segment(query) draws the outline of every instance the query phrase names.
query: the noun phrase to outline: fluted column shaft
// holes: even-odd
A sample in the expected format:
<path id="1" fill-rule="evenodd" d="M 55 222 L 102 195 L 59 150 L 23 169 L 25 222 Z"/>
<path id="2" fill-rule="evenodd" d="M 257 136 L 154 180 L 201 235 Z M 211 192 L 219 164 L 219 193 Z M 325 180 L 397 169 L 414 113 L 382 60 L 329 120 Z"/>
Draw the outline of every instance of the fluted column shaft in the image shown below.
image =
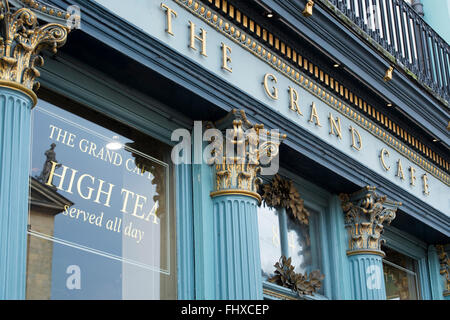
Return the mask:
<path id="1" fill-rule="evenodd" d="M 29 96 L 16 90 L 0 86 L 0 300 L 9 299 L 25 299 L 26 272 L 27 228 L 30 154 L 31 110 L 33 103 Z"/>
<path id="2" fill-rule="evenodd" d="M 235 195 L 226 195 L 213 198 L 214 214 L 214 233 L 215 237 L 214 244 L 215 251 L 214 253 L 216 293 L 216 298 L 222 300 L 262 299 L 262 285 L 257 216 L 257 200 L 251 197 Z"/>
<path id="3" fill-rule="evenodd" d="M 385 282 L 383 272 L 382 257 L 375 254 L 356 254 L 348 257 L 349 261 L 352 286 L 354 296 L 356 300 L 386 300 L 386 295 Z"/>

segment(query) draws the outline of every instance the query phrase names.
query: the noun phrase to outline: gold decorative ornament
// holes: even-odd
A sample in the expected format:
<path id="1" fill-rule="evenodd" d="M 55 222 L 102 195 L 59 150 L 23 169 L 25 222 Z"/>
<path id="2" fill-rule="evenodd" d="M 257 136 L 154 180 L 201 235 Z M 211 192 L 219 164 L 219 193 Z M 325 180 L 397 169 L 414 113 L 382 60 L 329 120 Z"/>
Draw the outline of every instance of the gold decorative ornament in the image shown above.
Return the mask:
<path id="1" fill-rule="evenodd" d="M 307 17 L 312 16 L 313 12 L 314 1 L 310 0 L 306 3 L 303 13 L 302 11 L 303 16 Z"/>
<path id="2" fill-rule="evenodd" d="M 438 155 L 435 160 L 432 156 L 431 150 L 427 146 L 385 115 L 375 110 L 376 109 L 354 93 L 354 101 L 358 101 L 359 111 L 365 115 L 360 122 L 349 116 L 349 106 L 339 99 L 344 98 L 344 91 L 351 92 L 325 72 L 291 49 L 291 54 L 287 56 L 288 61 L 283 60 L 286 67 L 290 65 L 291 69 L 296 70 L 295 74 L 286 73 L 286 70 L 272 63 L 272 57 L 278 60 L 275 53 L 271 52 L 268 46 L 274 47 L 278 42 L 282 46 L 287 46 L 282 40 L 276 37 L 261 26 L 257 29 L 256 36 L 261 41 L 269 41 L 266 46 L 254 39 L 262 50 L 254 50 L 244 42 L 238 41 L 227 31 L 232 24 L 221 19 L 217 24 L 193 9 L 193 1 L 183 0 L 173 0 L 226 37 L 232 40 L 279 72 L 285 74 L 294 82 L 349 119 L 355 122 L 365 130 L 397 151 L 427 172 L 448 186 L 450 186 L 450 175 L 446 172 L 450 167 L 450 163 Z M 324 92 L 327 92 L 326 97 L 320 96 L 310 88 L 315 80 L 299 72 L 296 65 L 306 70 L 316 69 L 321 72 L 314 73 L 315 79 L 323 73 L 324 84 L 328 89 L 323 88 Z M 382 126 L 371 121 L 379 121 L 380 117 L 385 120 Z M 315 121 L 317 126 L 321 126 L 317 119 L 312 115 L 310 122 Z M 221 2 L 214 2 L 217 8 L 221 8 Z M 230 9 L 226 14 L 232 19 L 231 13 Z M 409 148 L 415 145 L 418 151 Z M 246 32 L 241 30 L 240 35 Z M 240 17 L 246 17 L 242 13 Z M 432 162 L 436 166 L 431 166 Z"/>
<path id="3" fill-rule="evenodd" d="M 262 198 L 267 206 L 274 208 L 285 208 L 289 212 L 301 223 L 305 225 L 309 225 L 309 216 L 310 214 L 304 206 L 304 202 L 294 184 L 293 181 L 284 179 L 280 177 L 277 173 L 270 183 L 263 185 L 261 189 Z"/>
<path id="4" fill-rule="evenodd" d="M 394 69 L 391 65 L 385 73 L 384 80 L 386 82 L 387 82 L 391 80 L 392 80 L 393 76 L 393 71 Z"/>
<path id="5" fill-rule="evenodd" d="M 0 22 L 2 26 L 0 36 L 0 86 L 11 88 L 25 93 L 30 96 L 35 105 L 37 101 L 36 94 L 32 91 L 38 89 L 40 85 L 36 80 L 41 74 L 37 68 L 43 66 L 44 60 L 39 54 L 44 49 L 52 49 L 55 54 L 58 48 L 65 44 L 70 28 L 57 23 L 47 23 L 41 27 L 37 17 L 33 10 L 28 8 L 20 8 L 14 11 L 10 8 L 8 0 L 0 2 Z M 29 4 L 30 6 L 39 8 L 37 1 L 24 1 L 24 4 Z"/>
<path id="6" fill-rule="evenodd" d="M 445 283 L 444 284 L 444 290 L 443 295 L 446 296 L 450 296 L 450 259 L 447 254 L 443 245 L 436 245 L 437 250 L 438 248 L 438 252 L 440 263 L 440 274 L 445 277 L 444 278 Z"/>
<path id="7" fill-rule="evenodd" d="M 261 169 L 261 165 L 260 161 L 262 157 L 271 160 L 277 156 L 279 152 L 279 146 L 286 137 L 286 135 L 274 134 L 264 129 L 264 125 L 253 124 L 248 120 L 244 111 L 240 110 L 234 109 L 224 118 L 216 122 L 213 127 L 219 130 L 224 138 L 222 144 L 216 146 L 211 155 L 209 162 L 210 165 L 215 165 L 215 173 L 216 177 L 215 190 L 211 193 L 211 197 L 215 197 L 225 195 L 240 195 L 252 197 L 261 202 L 261 197 L 258 193 L 259 186 L 262 182 L 258 175 Z M 227 146 L 233 148 L 228 151 Z"/>
<path id="8" fill-rule="evenodd" d="M 389 224 L 395 219 L 397 208 L 403 204 L 389 200 L 384 196 L 380 196 L 375 193 L 376 188 L 368 186 L 357 192 L 350 195 L 342 193 L 339 197 L 341 201 L 343 210 L 345 214 L 345 221 L 346 227 L 349 237 L 349 249 L 346 254 L 349 256 L 359 254 L 376 254 L 384 257 L 384 253 L 381 249 L 381 244 L 385 241 L 381 237 L 383 230 L 383 222 Z"/>
<path id="9" fill-rule="evenodd" d="M 291 258 L 288 259 L 283 255 L 278 262 L 273 266 L 276 268 L 275 275 L 267 280 L 270 282 L 275 283 L 284 287 L 291 289 L 300 295 L 312 295 L 320 289 L 324 277 L 319 270 L 312 271 L 309 275 L 309 277 L 307 273 L 303 274 L 294 272 L 295 267 L 291 265 Z"/>

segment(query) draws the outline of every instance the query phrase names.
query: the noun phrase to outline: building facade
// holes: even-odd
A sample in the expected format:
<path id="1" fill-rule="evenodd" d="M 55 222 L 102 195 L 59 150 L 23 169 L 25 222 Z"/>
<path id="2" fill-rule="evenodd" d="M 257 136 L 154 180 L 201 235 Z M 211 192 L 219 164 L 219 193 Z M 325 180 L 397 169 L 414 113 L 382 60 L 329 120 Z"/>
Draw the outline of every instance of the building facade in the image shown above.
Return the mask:
<path id="1" fill-rule="evenodd" d="M 449 298 L 450 171 L 450 52 L 448 30 L 449 12 L 438 8 L 435 1 L 367 0 L 248 0 L 89 0 L 10 0 L 1 2 L 2 19 L 0 101 L 0 299 L 149 299 L 220 300 L 224 299 L 349 300 L 444 300 Z"/>

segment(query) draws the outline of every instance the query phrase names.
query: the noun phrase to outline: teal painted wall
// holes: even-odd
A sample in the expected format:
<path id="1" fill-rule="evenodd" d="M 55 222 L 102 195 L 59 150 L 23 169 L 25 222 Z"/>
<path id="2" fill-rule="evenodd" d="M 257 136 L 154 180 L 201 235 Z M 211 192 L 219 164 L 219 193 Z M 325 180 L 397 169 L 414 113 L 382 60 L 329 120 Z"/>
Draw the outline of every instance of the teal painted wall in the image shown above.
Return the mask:
<path id="1" fill-rule="evenodd" d="M 424 13 L 424 18 L 427 23 L 448 43 L 450 43 L 450 0 L 422 0 Z"/>

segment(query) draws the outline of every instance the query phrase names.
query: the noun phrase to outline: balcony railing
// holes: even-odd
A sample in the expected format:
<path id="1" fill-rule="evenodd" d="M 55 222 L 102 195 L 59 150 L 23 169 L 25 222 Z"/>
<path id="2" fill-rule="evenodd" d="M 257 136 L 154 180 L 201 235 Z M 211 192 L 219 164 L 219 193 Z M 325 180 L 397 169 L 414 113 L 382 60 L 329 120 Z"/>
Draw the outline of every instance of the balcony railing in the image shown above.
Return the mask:
<path id="1" fill-rule="evenodd" d="M 450 45 L 438 35 L 422 18 L 414 9 L 402 0 L 319 0 L 319 2 L 336 12 L 348 24 L 361 30 L 370 37 L 369 41 L 373 43 L 386 56 L 394 63 L 428 89 L 431 93 L 448 106 L 450 99 Z"/>

